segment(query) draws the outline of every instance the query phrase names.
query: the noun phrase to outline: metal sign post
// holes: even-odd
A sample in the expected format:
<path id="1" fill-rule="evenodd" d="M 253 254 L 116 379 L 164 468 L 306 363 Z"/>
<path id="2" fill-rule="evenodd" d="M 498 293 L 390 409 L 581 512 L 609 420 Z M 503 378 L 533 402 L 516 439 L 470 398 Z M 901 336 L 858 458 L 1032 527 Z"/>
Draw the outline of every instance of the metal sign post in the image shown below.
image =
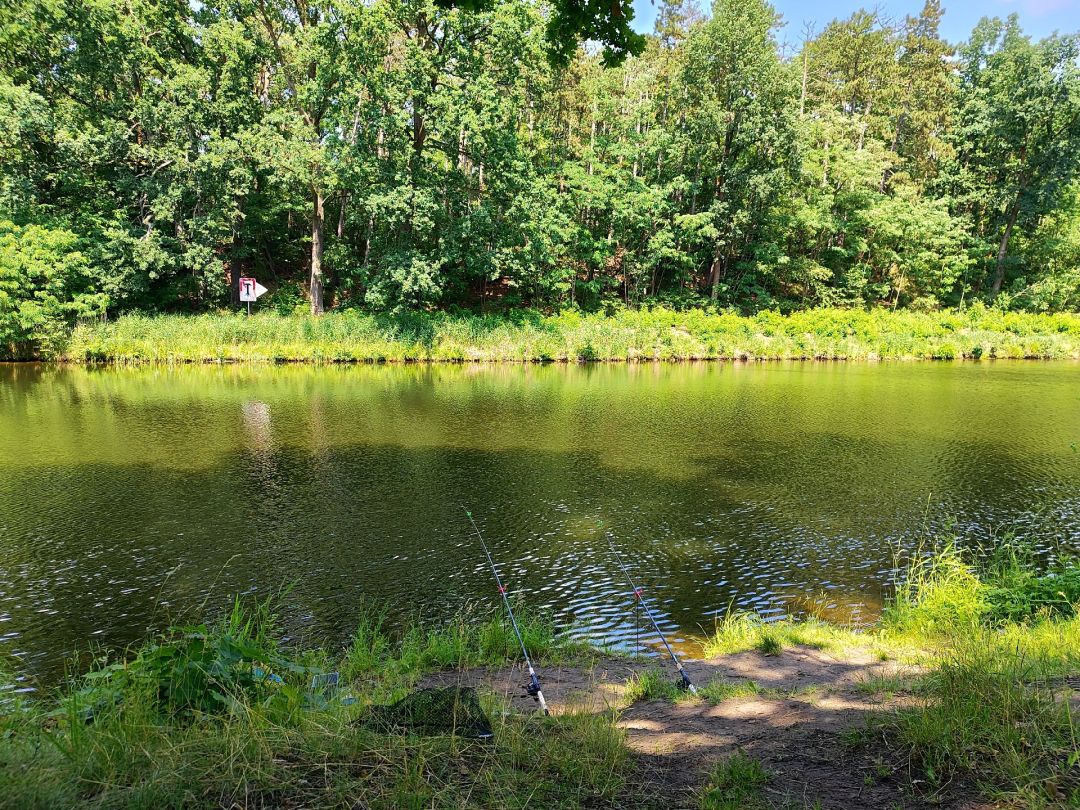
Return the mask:
<path id="1" fill-rule="evenodd" d="M 265 287 L 257 282 L 256 279 L 248 277 L 241 277 L 239 280 L 239 301 L 247 303 L 247 313 L 250 317 L 251 311 L 251 303 L 255 301 L 262 295 L 268 291 Z"/>

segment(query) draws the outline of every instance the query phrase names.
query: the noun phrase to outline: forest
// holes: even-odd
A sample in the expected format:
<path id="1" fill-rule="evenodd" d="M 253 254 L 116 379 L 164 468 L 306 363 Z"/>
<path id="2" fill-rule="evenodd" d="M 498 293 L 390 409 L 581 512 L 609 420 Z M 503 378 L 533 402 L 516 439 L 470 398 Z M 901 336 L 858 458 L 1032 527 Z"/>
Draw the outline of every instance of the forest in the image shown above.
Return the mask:
<path id="1" fill-rule="evenodd" d="M 254 275 L 273 291 L 262 303 L 284 313 L 356 308 L 370 312 L 453 309 L 499 313 L 517 309 L 605 311 L 655 305 L 750 314 L 821 307 L 956 308 L 978 301 L 1003 310 L 1058 312 L 1080 307 L 1080 35 L 1056 35 L 1034 42 L 1016 17 L 980 20 L 967 41 L 953 45 L 938 34 L 944 8 L 929 0 L 918 16 L 897 20 L 869 11 L 796 32 L 763 0 L 718 0 L 705 11 L 689 0 L 662 0 L 653 35 L 635 35 L 620 16 L 616 32 L 566 21 L 565 8 L 528 0 L 437 5 L 427 0 L 30 0 L 0 9 L 0 343 L 24 346 L 84 322 L 135 312 L 203 313 L 237 305 L 237 279 Z"/>

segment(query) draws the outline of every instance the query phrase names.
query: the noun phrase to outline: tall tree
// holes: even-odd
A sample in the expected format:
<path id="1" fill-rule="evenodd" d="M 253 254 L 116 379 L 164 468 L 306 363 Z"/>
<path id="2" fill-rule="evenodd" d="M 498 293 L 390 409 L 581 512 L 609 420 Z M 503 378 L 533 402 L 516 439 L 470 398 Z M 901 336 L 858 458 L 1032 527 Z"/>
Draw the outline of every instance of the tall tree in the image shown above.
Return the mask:
<path id="1" fill-rule="evenodd" d="M 951 140 L 957 154 L 950 167 L 946 186 L 955 196 L 958 208 L 972 219 L 976 234 L 991 244 L 993 269 L 990 294 L 997 296 L 1006 278 L 1010 242 L 1017 227 L 1029 228 L 1059 205 L 1080 165 L 1080 37 L 1056 35 L 1036 43 L 1022 33 L 1015 14 L 1006 20 L 982 19 L 968 42 L 959 48 L 960 104 Z"/>
<path id="2" fill-rule="evenodd" d="M 762 0 L 716 0 L 711 20 L 694 29 L 689 37 L 682 80 L 686 89 L 685 123 L 694 148 L 683 170 L 691 169 L 690 216 L 701 210 L 700 233 L 712 242 L 707 280 L 710 298 L 718 299 L 722 279 L 737 271 L 739 276 L 731 280 L 733 292 L 749 277 L 766 247 L 766 229 L 775 204 L 787 191 L 795 168 L 794 113 L 795 88 L 790 75 L 780 61 L 773 33 L 780 20 L 774 9 Z"/>
<path id="3" fill-rule="evenodd" d="M 917 182 L 925 182 L 935 176 L 942 160 L 949 156 L 949 146 L 946 139 L 949 122 L 955 106 L 955 86 L 952 47 L 940 37 L 939 28 L 943 13 L 939 0 L 927 0 L 918 17 L 907 17 L 902 35 L 900 56 L 897 64 L 899 88 L 890 150 L 898 155 L 901 169 Z M 883 175 L 882 186 L 888 181 L 889 175 Z"/>
<path id="4" fill-rule="evenodd" d="M 267 82 L 265 95 L 275 107 L 275 123 L 282 140 L 270 142 L 282 151 L 275 157 L 307 187 L 310 201 L 310 249 L 308 290 L 312 314 L 321 314 L 325 308 L 323 259 L 326 243 L 325 208 L 334 180 L 327 154 L 327 139 L 341 123 L 330 113 L 338 110 L 342 80 L 342 44 L 345 37 L 341 9 L 335 0 L 254 0 L 250 19 L 261 39 L 268 43 L 272 60 L 264 67 Z"/>

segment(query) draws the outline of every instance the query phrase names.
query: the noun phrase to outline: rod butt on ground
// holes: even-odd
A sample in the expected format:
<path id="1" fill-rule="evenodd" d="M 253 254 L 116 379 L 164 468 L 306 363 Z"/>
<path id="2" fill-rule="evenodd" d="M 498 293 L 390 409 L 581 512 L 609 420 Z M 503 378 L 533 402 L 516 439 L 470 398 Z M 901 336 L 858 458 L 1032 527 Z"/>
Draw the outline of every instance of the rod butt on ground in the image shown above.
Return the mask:
<path id="1" fill-rule="evenodd" d="M 678 657 L 668 642 L 648 605 L 643 598 L 643 590 L 637 586 L 609 534 L 605 535 L 610 549 L 618 565 L 622 571 L 630 587 L 636 602 L 641 605 L 654 629 L 662 642 L 668 654 L 674 663 L 680 678 L 678 686 L 687 690 L 696 697 L 697 691 L 683 667 Z"/>
<path id="2" fill-rule="evenodd" d="M 480 542 L 495 579 L 504 607 L 507 613 L 527 666 L 530 680 L 526 687 L 526 692 L 538 702 L 545 715 L 550 715 L 546 701 L 542 693 L 539 680 L 534 669 L 507 595 L 507 590 L 502 581 L 489 548 L 470 511 L 461 505 L 476 535 Z"/>

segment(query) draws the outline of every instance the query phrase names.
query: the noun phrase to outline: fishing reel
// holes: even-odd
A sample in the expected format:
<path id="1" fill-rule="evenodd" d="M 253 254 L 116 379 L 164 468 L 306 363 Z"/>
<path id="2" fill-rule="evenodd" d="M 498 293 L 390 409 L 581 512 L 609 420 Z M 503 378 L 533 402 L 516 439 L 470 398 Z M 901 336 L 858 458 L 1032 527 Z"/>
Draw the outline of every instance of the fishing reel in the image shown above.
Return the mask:
<path id="1" fill-rule="evenodd" d="M 535 675 L 532 675 L 529 682 L 526 685 L 526 692 L 528 696 L 532 697 L 535 701 L 539 701 L 539 696 L 541 692 L 541 686 L 538 679 Z"/>
<path id="2" fill-rule="evenodd" d="M 680 677 L 676 682 L 677 689 L 684 691 L 692 688 L 691 681 L 685 672 L 680 670 Z"/>

